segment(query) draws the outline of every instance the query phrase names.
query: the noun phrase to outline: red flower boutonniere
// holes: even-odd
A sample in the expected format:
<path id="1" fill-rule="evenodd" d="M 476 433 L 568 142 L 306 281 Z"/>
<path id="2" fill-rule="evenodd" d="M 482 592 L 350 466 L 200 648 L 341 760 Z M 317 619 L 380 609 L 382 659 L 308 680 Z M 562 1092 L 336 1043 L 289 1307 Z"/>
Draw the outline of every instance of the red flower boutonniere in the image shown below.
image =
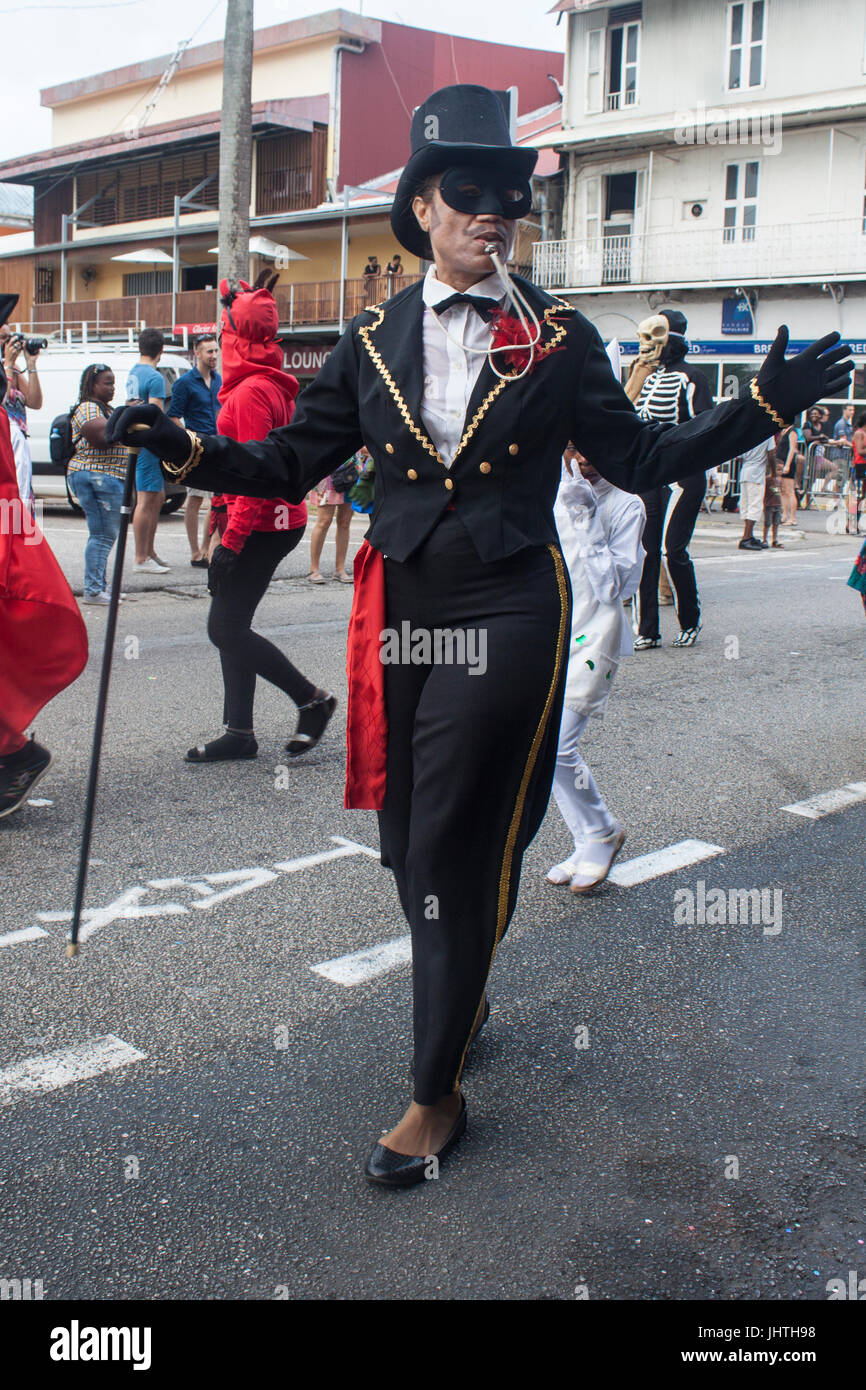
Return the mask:
<path id="1" fill-rule="evenodd" d="M 511 347 L 510 351 L 497 353 L 496 359 L 497 365 L 504 362 L 516 376 L 527 368 L 531 358 L 530 338 L 520 319 L 501 310 L 496 310 L 491 319 L 493 349 Z M 557 351 L 564 350 L 565 344 L 555 346 L 539 342 L 535 346 L 530 373 L 546 357 Z"/>

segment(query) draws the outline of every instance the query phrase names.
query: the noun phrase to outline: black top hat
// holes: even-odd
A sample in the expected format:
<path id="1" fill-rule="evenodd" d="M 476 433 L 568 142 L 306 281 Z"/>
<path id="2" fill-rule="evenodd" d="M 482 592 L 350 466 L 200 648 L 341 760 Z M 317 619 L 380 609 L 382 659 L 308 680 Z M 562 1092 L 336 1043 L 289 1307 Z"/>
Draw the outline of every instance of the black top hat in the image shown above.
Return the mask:
<path id="1" fill-rule="evenodd" d="M 413 114 L 410 131 L 411 154 L 399 181 L 391 211 L 391 225 L 397 239 L 407 250 L 423 259 L 432 259 L 432 250 L 428 236 L 420 227 L 412 209 L 412 201 L 426 178 L 457 164 L 483 163 L 486 167 L 498 167 L 523 178 L 530 178 L 538 157 L 538 150 L 512 145 L 505 107 L 494 91 L 478 85 L 461 84 L 446 87 L 432 94 Z"/>

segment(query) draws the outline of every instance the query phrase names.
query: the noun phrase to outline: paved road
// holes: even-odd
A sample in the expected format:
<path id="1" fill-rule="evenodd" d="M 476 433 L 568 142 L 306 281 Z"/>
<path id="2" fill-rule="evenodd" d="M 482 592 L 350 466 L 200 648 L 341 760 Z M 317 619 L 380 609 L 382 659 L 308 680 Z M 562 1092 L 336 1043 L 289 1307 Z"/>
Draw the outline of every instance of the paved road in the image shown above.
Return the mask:
<path id="1" fill-rule="evenodd" d="M 584 1285 L 592 1299 L 823 1299 L 828 1278 L 866 1273 L 863 1203 L 864 899 L 866 622 L 846 579 L 856 545 L 818 528 L 780 553 L 749 555 L 712 536 L 695 545 L 707 626 L 694 650 L 659 649 L 624 662 L 608 719 L 587 738 L 588 761 L 628 831 L 622 880 L 641 857 L 694 840 L 692 864 L 578 900 L 543 883 L 544 870 L 568 848 L 554 806 L 526 858 L 519 906 L 492 977 L 493 1013 L 466 1077 L 470 1135 L 437 1181 L 403 1194 L 368 1189 L 358 1171 L 371 1141 L 399 1116 L 408 1093 L 409 969 L 401 960 L 405 930 L 390 875 L 377 863 L 375 815 L 342 810 L 343 740 L 339 728 L 305 762 L 287 767 L 280 750 L 295 721 L 281 696 L 262 689 L 257 706 L 258 762 L 238 767 L 187 767 L 181 752 L 220 728 L 217 658 L 205 639 L 203 577 L 181 567 L 185 543 L 177 519 L 160 536 L 160 550 L 179 563 L 159 589 L 130 597 L 121 614 L 88 899 L 90 936 L 78 960 L 64 959 L 62 913 L 70 907 L 104 611 L 85 609 L 94 654 L 84 676 L 38 719 L 37 735 L 55 751 L 55 766 L 22 814 L 0 824 L 3 1154 L 0 1164 L 0 1276 L 43 1279 L 46 1297 L 396 1298 L 571 1298 Z M 304 551 L 291 556 L 259 617 L 310 676 L 344 694 L 344 645 L 351 590 L 306 586 Z M 716 888 L 766 891 L 760 918 L 714 921 L 683 921 L 689 898 Z M 74 581 L 75 526 L 58 511 L 47 528 Z M 810 817 L 781 809 L 834 790 L 839 809 Z M 671 610 L 662 610 L 667 644 L 676 629 Z M 342 960 L 385 944 L 382 955 Z"/>

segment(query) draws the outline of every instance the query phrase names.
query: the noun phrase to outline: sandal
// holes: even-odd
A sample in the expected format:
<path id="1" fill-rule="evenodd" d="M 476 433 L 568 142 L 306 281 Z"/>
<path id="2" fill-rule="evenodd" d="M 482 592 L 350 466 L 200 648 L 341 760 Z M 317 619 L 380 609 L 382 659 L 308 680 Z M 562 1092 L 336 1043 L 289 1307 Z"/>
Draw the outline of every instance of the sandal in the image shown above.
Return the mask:
<path id="1" fill-rule="evenodd" d="M 320 572 L 310 572 L 307 576 L 308 582 L 318 585 L 323 585 L 327 582 Z"/>
<path id="2" fill-rule="evenodd" d="M 229 731 L 221 737 L 206 744 L 201 744 L 188 750 L 185 756 L 185 762 L 196 763 L 255 759 L 257 755 L 258 745 L 254 736 Z"/>
<path id="3" fill-rule="evenodd" d="M 329 691 L 322 696 L 299 708 L 299 718 L 296 732 L 285 746 L 285 751 L 292 757 L 297 757 L 310 751 L 317 745 L 324 733 L 337 705 L 336 697 Z"/>

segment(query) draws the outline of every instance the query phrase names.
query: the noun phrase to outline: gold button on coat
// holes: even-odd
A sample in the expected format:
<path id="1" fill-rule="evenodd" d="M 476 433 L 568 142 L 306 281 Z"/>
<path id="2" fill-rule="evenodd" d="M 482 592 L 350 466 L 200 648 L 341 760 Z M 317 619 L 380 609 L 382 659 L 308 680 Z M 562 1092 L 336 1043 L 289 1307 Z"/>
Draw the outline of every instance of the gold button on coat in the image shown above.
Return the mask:
<path id="1" fill-rule="evenodd" d="M 391 455 L 395 454 L 394 453 L 394 446 L 389 442 L 385 444 L 386 452 Z"/>
<path id="2" fill-rule="evenodd" d="M 407 472 L 407 476 L 409 480 L 417 480 L 418 474 L 415 469 L 410 468 Z"/>
<path id="3" fill-rule="evenodd" d="M 519 451 L 519 447 L 517 443 L 512 443 L 509 447 L 509 452 L 512 456 L 516 455 Z"/>
<path id="4" fill-rule="evenodd" d="M 452 490 L 454 486 L 453 482 L 449 477 L 445 481 L 445 486 L 447 490 Z"/>
<path id="5" fill-rule="evenodd" d="M 479 469 L 483 474 L 487 474 L 491 472 L 491 465 L 488 461 L 484 461 L 479 465 Z"/>

